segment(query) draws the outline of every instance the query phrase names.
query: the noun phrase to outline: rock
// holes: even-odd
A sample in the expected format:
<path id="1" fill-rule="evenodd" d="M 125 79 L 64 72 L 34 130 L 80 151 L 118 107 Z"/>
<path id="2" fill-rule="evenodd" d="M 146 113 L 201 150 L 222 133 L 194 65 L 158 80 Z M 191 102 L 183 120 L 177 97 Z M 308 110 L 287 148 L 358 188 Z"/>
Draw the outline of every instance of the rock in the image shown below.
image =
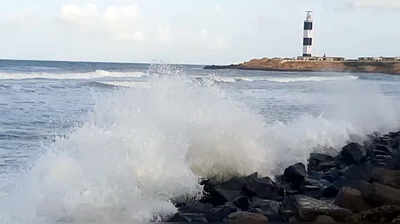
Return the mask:
<path id="1" fill-rule="evenodd" d="M 223 183 L 219 184 L 215 186 L 215 191 L 227 201 L 232 201 L 236 198 L 241 195 L 243 189 L 246 183 L 246 181 L 244 177 L 233 177 L 233 178 Z"/>
<path id="2" fill-rule="evenodd" d="M 368 223 L 390 223 L 400 215 L 400 207 L 398 206 L 394 206 L 388 205 L 390 206 L 384 206 L 368 210 L 352 216 L 349 221 L 352 223 L 361 223 L 359 224 Z"/>
<path id="3" fill-rule="evenodd" d="M 208 212 L 206 216 L 208 221 L 211 222 L 220 222 L 230 214 L 235 212 L 239 210 L 231 203 L 227 203 L 224 205 L 222 205 L 212 209 Z"/>
<path id="4" fill-rule="evenodd" d="M 378 204 L 387 205 L 400 205 L 400 190 L 386 185 L 383 185 L 378 183 L 375 183 L 371 184 L 372 187 L 366 195 L 366 198 Z M 364 191 L 363 194 L 364 196 Z"/>
<path id="5" fill-rule="evenodd" d="M 342 170 L 342 174 L 346 180 L 353 181 L 358 180 L 362 180 L 369 181 L 372 175 L 372 171 L 374 167 L 374 166 L 368 163 L 365 163 L 361 165 L 353 165 L 349 167 L 346 169 Z"/>
<path id="6" fill-rule="evenodd" d="M 298 221 L 297 217 L 293 216 L 294 217 L 290 217 L 288 220 L 288 223 L 298 224 L 299 223 L 299 219 Z"/>
<path id="7" fill-rule="evenodd" d="M 250 205 L 249 199 L 245 196 L 239 196 L 233 200 L 233 203 L 234 205 L 242 210 L 247 211 L 249 208 L 249 203 Z"/>
<path id="8" fill-rule="evenodd" d="M 304 183 L 306 175 L 306 171 L 305 166 L 303 163 L 298 163 L 296 164 L 291 166 L 285 169 L 283 179 L 290 183 L 294 185 L 292 186 L 297 189 Z"/>
<path id="9" fill-rule="evenodd" d="M 178 222 L 195 223 L 208 223 L 207 218 L 206 220 L 205 214 L 199 213 L 177 213 L 167 222 Z"/>
<path id="10" fill-rule="evenodd" d="M 204 203 L 210 203 L 215 206 L 222 205 L 227 202 L 227 199 L 220 194 L 216 189 L 217 184 L 218 185 L 215 181 L 208 179 L 200 181 L 200 184 L 203 185 L 204 194 L 201 200 L 200 201 Z"/>
<path id="11" fill-rule="evenodd" d="M 391 149 L 385 145 L 379 144 L 375 144 L 374 150 L 376 150 L 380 152 L 385 155 L 389 155 L 393 153 Z"/>
<path id="12" fill-rule="evenodd" d="M 261 214 L 246 212 L 242 212 L 236 212 L 229 215 L 224 221 L 224 222 L 232 224 L 267 224 L 268 222 L 268 218 Z"/>
<path id="13" fill-rule="evenodd" d="M 319 224 L 334 224 L 336 223 L 334 219 L 332 217 L 324 215 L 321 215 L 317 217 L 312 223 Z"/>
<path id="14" fill-rule="evenodd" d="M 245 178 L 246 183 L 244 187 L 244 191 L 251 196 L 256 196 L 262 198 L 274 200 L 279 200 L 283 197 L 280 194 L 280 190 L 276 183 L 275 183 L 268 177 L 263 178 L 259 178 L 257 173 L 255 173 Z"/>
<path id="15" fill-rule="evenodd" d="M 363 159 L 366 155 L 366 151 L 360 144 L 356 143 L 350 143 L 342 148 L 341 154 L 341 158 L 345 163 L 349 165 L 352 164 L 359 164 Z"/>
<path id="16" fill-rule="evenodd" d="M 381 168 L 375 168 L 372 172 L 372 180 L 380 183 L 386 185 L 396 188 L 400 188 L 400 171 L 396 170 L 392 170 Z"/>
<path id="17" fill-rule="evenodd" d="M 389 186 L 380 184 L 378 183 L 371 183 L 373 184 L 363 181 L 359 181 L 351 184 L 351 187 L 357 189 L 361 192 L 363 197 L 366 201 L 372 205 L 380 206 L 381 205 L 400 205 L 400 190 Z"/>
<path id="18" fill-rule="evenodd" d="M 400 215 L 398 216 L 394 219 L 393 219 L 391 223 L 394 224 L 400 224 Z"/>
<path id="19" fill-rule="evenodd" d="M 317 216 L 321 215 L 325 215 L 330 216 L 337 220 L 341 221 L 344 220 L 352 214 L 350 210 L 337 206 L 331 203 L 326 202 L 302 195 L 296 195 L 290 200 L 292 200 L 297 211 L 297 213 L 301 220 L 306 221 L 313 221 Z"/>
<path id="20" fill-rule="evenodd" d="M 321 178 L 328 181 L 332 183 L 336 181 L 337 181 L 341 174 L 339 170 L 335 169 L 332 169 L 328 171 L 324 173 L 325 174 L 321 176 Z"/>
<path id="21" fill-rule="evenodd" d="M 333 157 L 332 156 L 320 153 L 312 153 L 311 152 L 310 157 L 308 160 L 308 171 L 312 171 L 310 170 L 317 171 L 323 171 L 336 166 L 336 162 L 335 162 Z"/>
<path id="22" fill-rule="evenodd" d="M 399 148 L 397 152 L 393 153 L 393 158 L 388 164 L 388 168 L 395 170 L 400 170 L 400 145 Z"/>
<path id="23" fill-rule="evenodd" d="M 259 178 L 257 173 L 255 173 L 246 177 L 235 177 L 225 182 L 213 185 L 205 187 L 205 192 L 209 193 L 208 198 L 205 202 L 209 202 L 215 205 L 219 205 L 224 203 L 228 201 L 232 201 L 241 196 L 247 196 L 251 197 L 255 196 L 268 199 L 281 199 L 280 188 L 268 177 L 263 178 Z"/>
<path id="24" fill-rule="evenodd" d="M 329 183 L 328 181 L 321 179 L 316 179 L 306 178 L 304 184 L 301 185 L 300 188 L 301 193 L 311 197 L 318 198 L 320 198 L 322 195 L 322 191 Z"/>
<path id="25" fill-rule="evenodd" d="M 259 212 L 266 216 L 269 220 L 274 221 L 279 221 L 281 220 L 280 213 L 281 203 L 277 201 L 269 200 L 258 198 L 254 198 L 251 204 L 250 205 L 251 208 L 257 208 L 259 209 L 258 213 Z"/>
<path id="26" fill-rule="evenodd" d="M 352 210 L 354 212 L 358 212 L 366 210 L 371 208 L 371 207 L 364 199 L 361 192 L 359 190 L 348 187 L 343 187 L 338 194 L 336 198 L 334 203 L 339 206 L 345 208 Z"/>
<path id="27" fill-rule="evenodd" d="M 183 206 L 182 205 L 179 209 L 180 212 L 187 213 L 207 213 L 213 206 L 212 204 L 204 203 L 197 201 L 188 201 L 190 202 L 186 202 Z"/>
<path id="28" fill-rule="evenodd" d="M 327 187 L 323 189 L 322 194 L 323 197 L 330 198 L 336 197 L 339 191 L 338 187 L 336 185 L 332 184 Z"/>

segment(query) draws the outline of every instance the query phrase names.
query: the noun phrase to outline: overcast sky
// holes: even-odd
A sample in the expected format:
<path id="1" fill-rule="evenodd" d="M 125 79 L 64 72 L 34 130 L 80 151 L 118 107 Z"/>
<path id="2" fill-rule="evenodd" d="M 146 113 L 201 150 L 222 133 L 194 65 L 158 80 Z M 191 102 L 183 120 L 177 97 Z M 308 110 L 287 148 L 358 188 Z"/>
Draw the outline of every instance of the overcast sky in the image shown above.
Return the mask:
<path id="1" fill-rule="evenodd" d="M 313 10 L 315 23 L 315 45 L 314 53 L 320 55 L 353 57 L 362 56 L 393 56 L 400 55 L 400 0 L 247 0 L 70 0 L 2 0 L 0 11 L 0 58 L 19 59 L 98 61 L 150 62 L 212 64 L 236 63 L 256 57 L 270 57 L 279 56 L 292 57 L 302 54 L 302 24 L 305 17 L 304 10 Z"/>

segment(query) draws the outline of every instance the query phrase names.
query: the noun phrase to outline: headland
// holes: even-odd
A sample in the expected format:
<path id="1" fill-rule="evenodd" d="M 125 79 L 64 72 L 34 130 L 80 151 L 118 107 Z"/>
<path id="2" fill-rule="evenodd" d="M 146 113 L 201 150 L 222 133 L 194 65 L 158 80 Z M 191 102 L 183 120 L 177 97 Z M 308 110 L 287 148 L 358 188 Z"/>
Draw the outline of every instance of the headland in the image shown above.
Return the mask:
<path id="1" fill-rule="evenodd" d="M 376 73 L 395 74 L 400 75 L 400 57 L 361 57 L 357 59 L 347 59 L 340 57 L 298 57 L 296 58 L 269 58 L 253 59 L 244 63 L 227 65 L 211 65 L 203 67 L 206 69 L 231 69 L 254 70 L 277 71 L 294 71 L 325 72 L 341 72 L 364 73 Z"/>

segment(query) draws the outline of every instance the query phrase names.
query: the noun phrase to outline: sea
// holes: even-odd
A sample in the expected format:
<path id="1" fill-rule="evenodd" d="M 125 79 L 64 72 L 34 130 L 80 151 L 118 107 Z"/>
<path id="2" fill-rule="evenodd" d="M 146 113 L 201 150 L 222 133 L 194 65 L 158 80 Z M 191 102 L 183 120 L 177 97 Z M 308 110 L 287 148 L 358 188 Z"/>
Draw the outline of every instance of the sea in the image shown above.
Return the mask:
<path id="1" fill-rule="evenodd" d="M 205 70 L 202 65 L 180 65 L 80 62 L 0 60 L 0 223 L 20 224 L 73 223 L 146 223 L 159 221 L 177 211 L 173 202 L 202 196 L 202 187 L 198 182 L 204 178 L 214 178 L 227 179 L 236 175 L 246 175 L 257 172 L 261 175 L 275 176 L 286 166 L 296 162 L 305 162 L 310 152 L 337 154 L 348 141 L 364 141 L 371 135 L 400 129 L 400 76 L 380 74 L 319 72 L 292 72 L 229 70 Z"/>

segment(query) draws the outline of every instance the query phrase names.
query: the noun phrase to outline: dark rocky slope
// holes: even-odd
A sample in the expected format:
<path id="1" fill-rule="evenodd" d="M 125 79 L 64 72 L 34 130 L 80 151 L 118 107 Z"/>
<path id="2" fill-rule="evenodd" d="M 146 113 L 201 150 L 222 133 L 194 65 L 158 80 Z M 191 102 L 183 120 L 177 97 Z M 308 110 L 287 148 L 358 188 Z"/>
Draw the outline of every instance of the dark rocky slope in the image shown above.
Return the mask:
<path id="1" fill-rule="evenodd" d="M 243 177 L 236 177 L 224 182 L 218 182 L 211 179 L 203 181 L 205 195 L 199 200 L 188 200 L 175 202 L 180 211 L 173 216 L 165 218 L 165 222 L 186 223 L 278 223 L 400 223 L 400 131 L 381 136 L 375 135 L 361 145 L 357 143 L 350 143 L 344 147 L 339 155 L 335 157 L 318 153 L 313 153 L 309 156 L 307 167 L 303 163 L 298 163 L 286 168 L 283 174 L 272 179 L 268 177 L 261 177 L 256 173 Z"/>

